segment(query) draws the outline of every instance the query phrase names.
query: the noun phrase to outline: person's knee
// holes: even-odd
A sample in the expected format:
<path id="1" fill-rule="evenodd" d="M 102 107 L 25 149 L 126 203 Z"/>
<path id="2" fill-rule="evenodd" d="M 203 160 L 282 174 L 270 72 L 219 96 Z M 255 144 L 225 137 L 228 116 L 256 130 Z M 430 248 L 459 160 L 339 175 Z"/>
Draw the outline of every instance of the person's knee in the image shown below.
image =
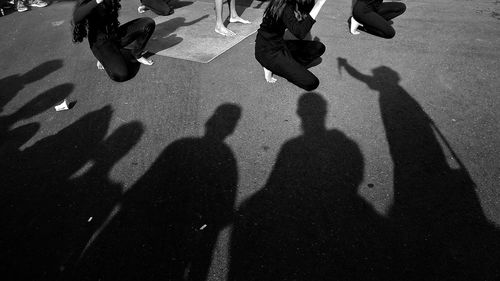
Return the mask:
<path id="1" fill-rule="evenodd" d="M 144 25 L 145 31 L 149 33 L 152 33 L 155 29 L 156 24 L 154 20 L 148 17 L 144 19 L 145 24 Z"/>
<path id="2" fill-rule="evenodd" d="M 396 33 L 394 29 L 394 28 L 391 27 L 389 28 L 388 29 L 383 31 L 382 36 L 383 38 L 390 39 L 394 37 Z"/>
<path id="3" fill-rule="evenodd" d="M 326 50 L 326 46 L 323 43 L 319 42 L 320 46 L 319 44 L 318 51 L 318 55 L 320 56 L 324 54 Z"/>
<path id="4" fill-rule="evenodd" d="M 406 10 L 406 5 L 403 3 L 399 2 L 400 8 L 400 13 L 403 14 Z"/>
<path id="5" fill-rule="evenodd" d="M 109 75 L 112 80 L 118 82 L 122 82 L 127 81 L 130 77 L 130 76 L 127 70 L 119 70 L 121 71 L 116 71 L 110 74 Z"/>
<path id="6" fill-rule="evenodd" d="M 307 91 L 311 91 L 317 89 L 319 85 L 319 79 L 317 77 L 313 77 L 301 85 L 298 85 L 302 88 Z"/>

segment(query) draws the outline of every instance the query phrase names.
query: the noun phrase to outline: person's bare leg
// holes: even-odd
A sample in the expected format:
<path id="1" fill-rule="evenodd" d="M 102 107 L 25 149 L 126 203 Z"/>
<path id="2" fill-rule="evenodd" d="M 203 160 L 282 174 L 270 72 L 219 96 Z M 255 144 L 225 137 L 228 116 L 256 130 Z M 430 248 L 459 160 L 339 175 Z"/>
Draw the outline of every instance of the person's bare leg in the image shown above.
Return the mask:
<path id="1" fill-rule="evenodd" d="M 224 36 L 234 36 L 235 34 L 234 32 L 228 29 L 223 25 L 222 14 L 222 1 L 224 0 L 215 0 L 215 4 L 216 20 L 215 32 L 216 32 Z"/>
<path id="2" fill-rule="evenodd" d="M 263 66 L 264 71 L 264 75 L 267 82 L 271 83 L 275 83 L 277 80 L 277 79 L 273 77 L 273 73 L 269 70 L 264 67 Z"/>
<path id="3" fill-rule="evenodd" d="M 245 24 L 250 24 L 251 22 L 242 18 L 237 14 L 235 6 L 235 0 L 230 0 L 229 4 L 230 12 L 230 22 L 233 23 L 237 22 Z"/>

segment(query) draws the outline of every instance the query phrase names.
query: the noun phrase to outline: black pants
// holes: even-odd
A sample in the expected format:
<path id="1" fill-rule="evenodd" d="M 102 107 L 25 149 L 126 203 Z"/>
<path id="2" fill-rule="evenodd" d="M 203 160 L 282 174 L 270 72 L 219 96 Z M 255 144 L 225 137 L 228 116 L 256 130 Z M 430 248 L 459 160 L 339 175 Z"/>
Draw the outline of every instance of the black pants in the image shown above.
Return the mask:
<path id="1" fill-rule="evenodd" d="M 145 47 L 155 28 L 155 22 L 150 18 L 145 17 L 133 20 L 125 24 L 120 26 L 118 32 L 121 36 L 114 40 L 99 40 L 93 44 L 92 43 L 91 49 L 95 57 L 100 61 L 110 78 L 118 82 L 126 81 L 134 76 L 133 66 L 134 60 L 140 57 Z"/>
<path id="2" fill-rule="evenodd" d="M 398 2 L 382 3 L 382 1 L 371 4 L 358 0 L 353 8 L 353 15 L 354 19 L 364 25 L 362 29 L 374 35 L 389 39 L 395 37 L 395 31 L 388 21 L 404 13 L 406 9 L 405 4 Z"/>
<path id="3" fill-rule="evenodd" d="M 320 57 L 325 51 L 325 46 L 323 43 L 315 41 L 293 40 L 286 40 L 286 48 L 279 51 L 270 53 L 263 51 L 256 51 L 255 56 L 261 65 L 273 73 L 286 79 L 297 86 L 308 91 L 315 90 L 319 85 L 319 79 L 307 69 L 307 66 Z"/>

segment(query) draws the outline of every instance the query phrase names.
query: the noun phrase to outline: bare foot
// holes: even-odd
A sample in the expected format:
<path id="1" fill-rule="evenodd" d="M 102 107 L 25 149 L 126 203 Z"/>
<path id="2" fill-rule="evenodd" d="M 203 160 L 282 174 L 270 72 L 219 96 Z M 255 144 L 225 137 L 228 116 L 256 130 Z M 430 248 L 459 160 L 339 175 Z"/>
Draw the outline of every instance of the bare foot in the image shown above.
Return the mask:
<path id="1" fill-rule="evenodd" d="M 265 68 L 263 68 L 264 70 L 264 75 L 267 82 L 271 83 L 275 83 L 277 80 L 277 79 L 273 77 L 273 73 L 269 70 Z"/>
<path id="2" fill-rule="evenodd" d="M 142 64 L 150 66 L 151 64 L 152 66 L 154 62 L 151 60 L 144 57 L 139 57 L 141 58 L 137 58 L 137 61 Z"/>
<path id="3" fill-rule="evenodd" d="M 99 62 L 101 61 L 97 61 L 97 68 L 100 70 L 104 70 L 104 69 L 103 65 Z"/>
<path id="4" fill-rule="evenodd" d="M 138 8 L 138 13 L 143 13 L 147 10 L 148 10 L 146 6 L 144 5 L 140 5 Z"/>
<path id="5" fill-rule="evenodd" d="M 234 23 L 238 22 L 244 24 L 250 24 L 251 22 L 247 20 L 240 18 L 242 17 L 237 16 L 235 17 L 230 17 L 229 21 L 232 23 Z"/>
<path id="6" fill-rule="evenodd" d="M 359 26 L 363 26 L 362 24 L 358 22 L 351 16 L 349 20 L 349 25 L 350 31 L 353 35 L 357 35 L 361 33 L 358 31 L 357 30 Z"/>
<path id="7" fill-rule="evenodd" d="M 232 31 L 228 29 L 222 25 L 220 26 L 216 26 L 214 31 L 224 36 L 235 36 L 236 34 Z"/>

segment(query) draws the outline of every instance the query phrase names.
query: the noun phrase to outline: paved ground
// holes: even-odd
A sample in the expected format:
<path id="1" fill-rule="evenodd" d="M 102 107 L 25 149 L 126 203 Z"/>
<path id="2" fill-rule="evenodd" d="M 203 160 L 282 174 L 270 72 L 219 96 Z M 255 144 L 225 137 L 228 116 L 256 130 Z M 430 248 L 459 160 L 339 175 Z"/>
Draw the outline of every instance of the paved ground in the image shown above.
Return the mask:
<path id="1" fill-rule="evenodd" d="M 133 191 L 147 180 L 137 183 L 159 157 L 176 140 L 204 135 L 206 122 L 220 105 L 230 103 L 229 110 L 241 109 L 241 117 L 232 124 L 226 120 L 216 131 L 230 134 L 225 142 L 231 150 L 226 160 L 214 161 L 216 166 L 233 156 L 236 162 L 227 170 L 237 170 L 235 207 L 250 198 L 240 215 L 244 217 L 260 196 L 269 196 L 264 189 L 272 171 L 278 171 L 277 157 L 285 142 L 301 135 L 301 119 L 297 114 L 297 104 L 304 91 L 280 78 L 276 84 L 264 83 L 262 70 L 253 55 L 255 34 L 206 65 L 162 56 L 153 56 L 154 67 L 142 67 L 134 79 L 123 83 L 115 83 L 97 69 L 87 43 L 72 44 L 70 22 L 74 1 L 60 1 L 42 9 L 34 9 L 25 13 L 12 13 L 0 18 L 0 119 L 1 147 L 6 197 L 11 207 L 6 214 L 23 214 L 11 217 L 12 236 L 31 241 L 21 252 L 38 254 L 57 239 L 42 240 L 56 234 L 48 227 L 44 233 L 31 232 L 44 242 L 33 242 L 25 230 L 40 222 L 30 214 L 53 208 L 52 203 L 74 198 L 95 198 L 96 210 L 97 230 L 123 193 L 130 191 L 128 198 L 134 202 Z M 337 158 L 356 159 L 352 154 L 359 150 L 361 157 L 355 165 L 359 175 L 351 184 L 357 188 L 358 199 L 369 203 L 381 218 L 391 218 L 398 209 L 419 209 L 431 214 L 436 206 L 457 205 L 444 210 L 451 212 L 461 209 L 460 218 L 470 210 L 495 232 L 500 226 L 500 161 L 498 156 L 500 147 L 500 99 L 498 95 L 500 86 L 500 1 L 434 0 L 406 1 L 408 12 L 393 21 L 398 35 L 390 41 L 363 34 L 354 37 L 347 32 L 348 1 L 327 1 L 312 32 L 328 47 L 321 64 L 311 69 L 322 82 L 316 92 L 320 97 L 309 94 L 304 97 L 313 104 L 322 100 L 327 103 L 326 129 L 344 133 L 342 140 L 355 146 L 354 152 L 337 144 Z M 209 280 L 222 280 L 228 271 L 229 235 L 232 224 L 222 222 L 214 233 L 219 236 L 209 276 Z M 296 154 L 281 156 L 291 162 L 281 163 L 294 179 L 314 179 L 307 171 L 320 177 L 325 175 L 317 172 L 331 163 L 324 159 L 309 164 L 301 153 L 291 149 Z M 45 261 L 47 267 L 57 267 L 71 254 L 37 255 L 32 258 L 13 259 L 13 264 L 37 264 L 38 259 Z M 81 188 L 78 192 L 51 189 L 48 183 L 63 183 L 67 186 L 107 186 L 107 191 Z M 64 97 L 75 104 L 69 111 L 55 112 L 53 105 Z M 322 145 L 336 147 L 332 140 L 305 147 L 320 156 L 332 150 L 321 150 Z M 122 9 L 131 15 L 136 7 L 135 1 L 124 0 Z M 191 150 L 217 158 L 221 154 L 197 147 Z M 432 188 L 412 190 L 430 178 Z M 350 67 L 339 67 L 338 58 L 345 58 Z M 297 203 L 283 194 L 279 197 L 292 206 Z M 16 226 L 20 219 L 26 221 L 27 228 Z M 160 172 L 151 178 L 169 177 Z M 200 170 L 185 166 L 193 174 Z M 92 210 L 81 216 L 93 217 Z M 262 4 L 254 1 L 249 8 Z M 346 164 L 344 160 L 338 160 L 339 166 Z M 48 271 L 41 266 L 38 272 Z"/>

